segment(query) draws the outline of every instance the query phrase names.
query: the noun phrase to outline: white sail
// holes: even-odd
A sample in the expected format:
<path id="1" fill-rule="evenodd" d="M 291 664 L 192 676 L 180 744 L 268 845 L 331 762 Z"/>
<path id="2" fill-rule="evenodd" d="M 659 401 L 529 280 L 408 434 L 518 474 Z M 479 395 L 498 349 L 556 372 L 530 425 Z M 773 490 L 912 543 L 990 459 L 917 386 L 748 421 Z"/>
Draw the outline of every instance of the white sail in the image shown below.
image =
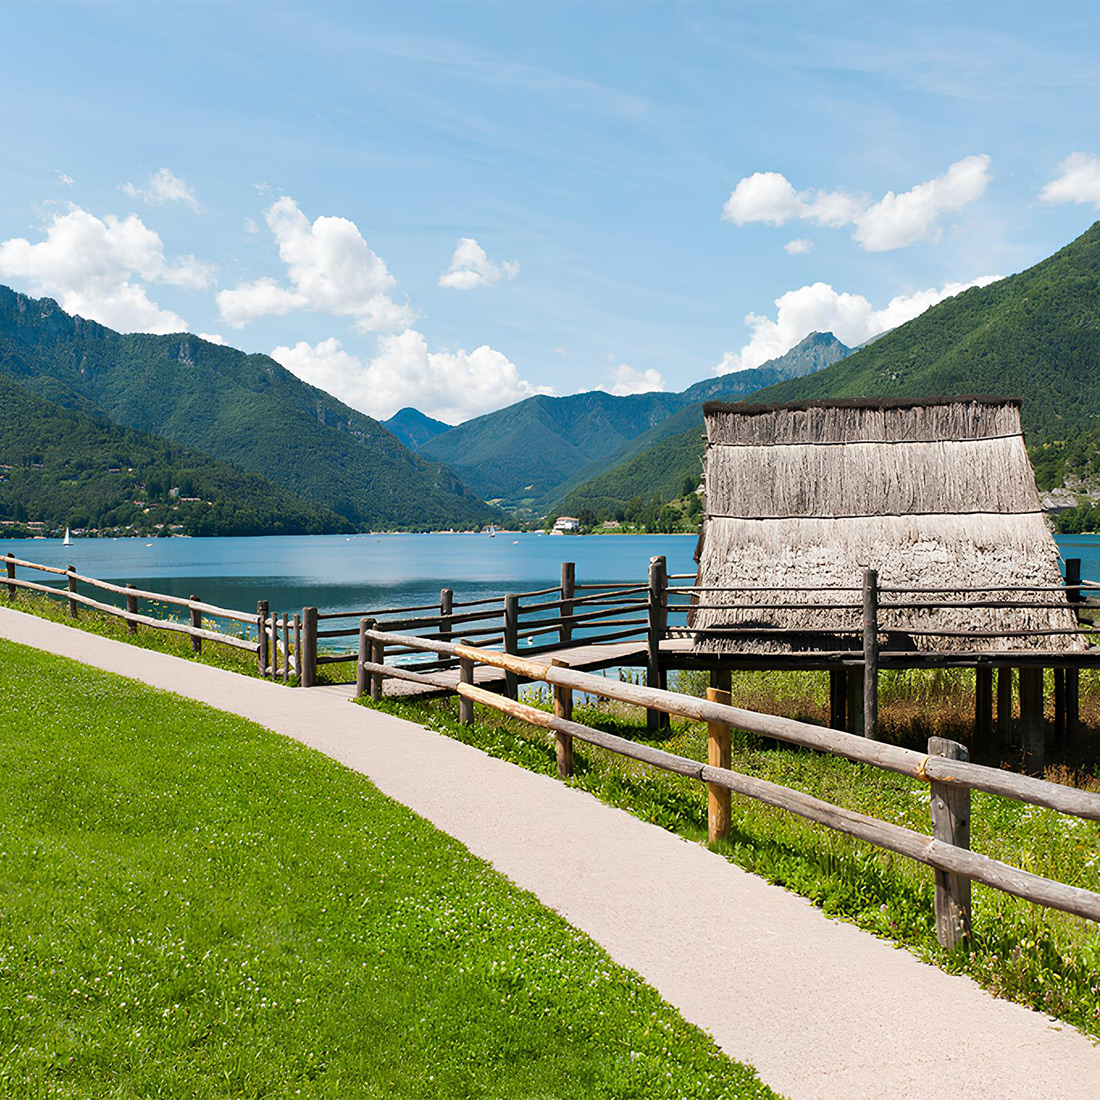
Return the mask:
<path id="1" fill-rule="evenodd" d="M 72 540 L 70 530 L 67 526 L 66 528 L 63 543 L 64 546 L 72 546 Z"/>

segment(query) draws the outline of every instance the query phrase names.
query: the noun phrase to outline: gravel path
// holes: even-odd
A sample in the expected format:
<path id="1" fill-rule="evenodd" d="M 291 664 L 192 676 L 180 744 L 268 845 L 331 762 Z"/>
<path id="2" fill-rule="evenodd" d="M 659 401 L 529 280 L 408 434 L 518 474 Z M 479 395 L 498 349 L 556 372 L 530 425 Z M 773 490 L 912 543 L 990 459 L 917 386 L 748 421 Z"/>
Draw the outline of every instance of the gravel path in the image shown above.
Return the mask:
<path id="1" fill-rule="evenodd" d="M 772 1088 L 797 1100 L 973 1100 L 1059 1100 L 1100 1097 L 1100 1048 L 1072 1028 L 986 993 L 967 978 L 949 975 L 849 925 L 830 920 L 800 897 L 764 882 L 700 847 L 585 794 L 399 719 L 351 705 L 341 689 L 291 689 L 137 648 L 0 607 L 0 635 L 231 711 L 304 743 L 365 774 L 383 791 L 451 835 L 601 944 L 616 961 L 637 971 L 689 1020 L 706 1029 L 731 1056 L 753 1065 Z"/>

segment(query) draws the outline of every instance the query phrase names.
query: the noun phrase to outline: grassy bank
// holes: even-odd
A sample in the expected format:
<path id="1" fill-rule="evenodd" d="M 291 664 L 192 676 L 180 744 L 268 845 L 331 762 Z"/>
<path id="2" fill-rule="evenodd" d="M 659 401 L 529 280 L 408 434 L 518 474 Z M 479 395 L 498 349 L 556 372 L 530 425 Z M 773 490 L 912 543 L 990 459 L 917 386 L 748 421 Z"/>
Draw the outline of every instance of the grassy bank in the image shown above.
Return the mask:
<path id="1" fill-rule="evenodd" d="M 139 623 L 135 634 L 128 634 L 126 620 L 92 609 L 80 606 L 77 619 L 70 618 L 67 603 L 63 599 L 25 591 L 18 591 L 14 600 L 0 599 L 0 606 L 23 612 L 143 648 L 195 661 L 242 674 L 259 677 L 258 663 L 255 655 L 232 647 L 204 640 L 201 653 L 193 653 L 189 636 L 174 631 L 157 630 Z M 207 624 L 202 625 L 221 631 L 227 630 L 227 623 Z M 160 618 L 180 610 L 164 605 Z"/>
<path id="2" fill-rule="evenodd" d="M 968 950 L 946 953 L 935 940 L 932 870 L 734 794 L 732 839 L 715 847 L 731 861 L 813 900 L 828 913 L 892 940 L 949 971 L 967 973 L 994 993 L 1054 1015 L 1100 1038 L 1100 930 L 1093 924 L 974 885 L 974 938 Z M 735 730 L 732 768 L 916 830 L 930 833 L 928 786 L 904 776 L 799 749 L 766 747 L 754 736 Z M 993 857 L 1070 884 L 1100 891 L 1100 825 L 975 791 L 972 806 L 972 848 Z M 706 843 L 706 794 L 704 785 L 575 741 L 575 785 L 652 823 Z M 479 706 L 474 727 L 458 724 L 454 699 L 427 704 L 388 702 L 377 705 L 543 774 L 557 774 L 553 745 L 548 734 Z M 641 711 L 616 704 L 576 708 L 578 721 L 695 759 L 706 759 L 706 729 L 700 724 L 675 720 L 666 735 L 649 738 Z M 815 696 L 816 681 L 792 676 L 747 674 L 734 693 L 739 706 L 782 705 L 782 712 L 813 719 L 828 702 Z M 893 732 L 915 738 L 920 696 L 927 685 L 899 680 L 896 686 L 902 728 Z M 950 733 L 956 706 L 949 701 L 934 717 L 935 732 Z M 1063 770 L 1051 777 L 1100 788 L 1091 775 Z"/>
<path id="3" fill-rule="evenodd" d="M 0 641 L 0 806 L 0 1096 L 35 1097 L 520 1097 L 772 1096 L 749 1070 L 730 1061 L 632 973 L 614 965 L 596 945 L 416 816 L 379 794 L 364 778 L 315 753 L 243 720 L 68 661 Z"/>

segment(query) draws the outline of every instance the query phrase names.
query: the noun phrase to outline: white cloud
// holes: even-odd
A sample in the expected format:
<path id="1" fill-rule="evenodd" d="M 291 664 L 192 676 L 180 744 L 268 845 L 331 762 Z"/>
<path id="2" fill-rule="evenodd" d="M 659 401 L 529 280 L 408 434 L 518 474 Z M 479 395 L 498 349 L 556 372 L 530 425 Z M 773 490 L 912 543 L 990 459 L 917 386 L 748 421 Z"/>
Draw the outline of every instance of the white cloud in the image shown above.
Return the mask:
<path id="1" fill-rule="evenodd" d="M 807 238 L 796 238 L 788 242 L 784 246 L 785 251 L 792 255 L 800 255 L 809 253 L 813 248 L 813 241 Z"/>
<path id="2" fill-rule="evenodd" d="M 1059 164 L 1059 175 L 1043 187 L 1039 195 L 1040 201 L 1051 203 L 1093 204 L 1100 210 L 1100 158 L 1083 152 L 1074 152 Z"/>
<path id="3" fill-rule="evenodd" d="M 383 260 L 369 248 L 355 223 L 345 218 L 320 216 L 311 223 L 292 198 L 283 196 L 266 211 L 266 221 L 276 239 L 286 270 L 289 286 L 280 285 L 270 278 L 261 278 L 218 293 L 217 300 L 221 317 L 236 329 L 261 316 L 308 310 L 355 318 L 358 331 L 400 331 L 413 323 L 417 314 L 408 306 L 395 302 L 390 293 L 396 285 Z"/>
<path id="4" fill-rule="evenodd" d="M 150 205 L 163 205 L 171 203 L 181 203 L 187 206 L 195 213 L 201 213 L 201 208 L 192 188 L 166 168 L 161 168 L 150 176 L 143 186 L 138 186 L 130 182 L 122 183 L 119 188 L 130 197 L 140 199 Z"/>
<path id="5" fill-rule="evenodd" d="M 469 290 L 481 286 L 488 286 L 505 278 L 513 279 L 519 274 L 519 263 L 504 260 L 499 264 L 492 262 L 476 239 L 463 237 L 459 239 L 449 267 L 439 278 L 438 282 L 441 287 L 460 290 Z"/>
<path id="6" fill-rule="evenodd" d="M 57 177 L 57 184 L 72 188 L 75 184 L 73 177 L 60 170 L 55 170 Z"/>
<path id="7" fill-rule="evenodd" d="M 661 373 L 652 368 L 641 371 L 625 363 L 605 371 L 608 381 L 596 389 L 618 396 L 623 396 L 655 391 L 662 391 L 666 389 L 666 383 Z"/>
<path id="8" fill-rule="evenodd" d="M 839 293 L 829 284 L 818 282 L 786 293 L 776 300 L 777 311 L 774 319 L 753 313 L 746 314 L 745 323 L 752 328 L 751 338 L 738 352 L 726 354 L 716 370 L 719 374 L 753 368 L 783 354 L 812 332 L 831 332 L 846 345 L 854 346 L 912 319 L 939 302 L 974 286 L 986 286 L 1002 276 L 985 276 L 966 283 L 950 283 L 939 289 L 933 288 L 895 297 L 885 307 L 876 310 L 867 298 L 859 294 Z"/>
<path id="9" fill-rule="evenodd" d="M 246 236 L 253 237 L 259 234 L 259 227 L 252 217 L 245 217 L 243 224 L 243 229 Z"/>
<path id="10" fill-rule="evenodd" d="M 225 345 L 227 342 L 220 334 L 208 333 L 198 333 L 199 338 L 216 345 Z"/>
<path id="11" fill-rule="evenodd" d="M 292 347 L 281 346 L 272 350 L 271 356 L 302 379 L 329 392 L 355 408 L 382 420 L 408 404 L 432 416 L 454 424 L 535 394 L 552 392 L 550 388 L 536 387 L 520 377 L 518 370 L 503 354 L 485 345 L 466 353 L 465 350 L 430 352 L 423 334 L 410 328 L 403 332 L 380 336 L 377 355 L 366 362 L 343 349 L 340 341 L 333 337 L 312 346 L 303 341 Z"/>
<path id="12" fill-rule="evenodd" d="M 983 154 L 966 157 L 950 166 L 944 174 L 901 193 L 887 192 L 877 203 L 866 196 L 841 191 L 797 191 L 782 173 L 756 173 L 739 181 L 723 208 L 722 218 L 739 226 L 757 222 L 778 227 L 797 219 L 832 228 L 854 225 L 853 236 L 866 251 L 884 251 L 904 247 L 922 240 L 937 240 L 942 232 L 940 217 L 960 210 L 980 198 L 989 183 L 991 158 Z"/>
<path id="13" fill-rule="evenodd" d="M 101 219 L 76 206 L 67 213 L 51 216 L 45 239 L 35 244 L 18 237 L 0 243 L 0 276 L 25 284 L 32 293 L 56 296 L 64 309 L 120 330 L 165 333 L 186 331 L 186 322 L 175 313 L 162 309 L 150 299 L 142 281 L 198 289 L 208 286 L 212 276 L 211 266 L 186 255 L 169 264 L 161 238 L 134 214 L 122 219 L 110 214 Z"/>

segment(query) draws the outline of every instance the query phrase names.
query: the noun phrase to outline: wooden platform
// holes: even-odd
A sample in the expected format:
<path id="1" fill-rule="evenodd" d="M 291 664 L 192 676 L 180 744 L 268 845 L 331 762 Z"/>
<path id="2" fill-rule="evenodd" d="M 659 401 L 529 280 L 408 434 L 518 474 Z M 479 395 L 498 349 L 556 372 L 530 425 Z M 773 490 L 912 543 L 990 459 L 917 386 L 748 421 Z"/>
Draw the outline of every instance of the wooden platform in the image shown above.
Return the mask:
<path id="1" fill-rule="evenodd" d="M 573 669 L 580 671 L 597 671 L 605 668 L 623 666 L 644 666 L 646 662 L 646 647 L 644 641 L 626 641 L 601 644 L 578 644 L 534 654 L 528 659 L 548 665 L 552 659 L 561 661 Z M 446 691 L 388 677 L 384 682 L 384 697 L 408 697 L 427 698 L 447 694 Z M 504 672 L 491 666 L 479 665 L 474 670 L 475 683 L 490 690 L 502 692 L 504 685 Z M 458 685 L 458 669 L 440 671 L 434 674 L 450 683 Z M 416 665 L 410 662 L 407 667 L 415 669 Z"/>

